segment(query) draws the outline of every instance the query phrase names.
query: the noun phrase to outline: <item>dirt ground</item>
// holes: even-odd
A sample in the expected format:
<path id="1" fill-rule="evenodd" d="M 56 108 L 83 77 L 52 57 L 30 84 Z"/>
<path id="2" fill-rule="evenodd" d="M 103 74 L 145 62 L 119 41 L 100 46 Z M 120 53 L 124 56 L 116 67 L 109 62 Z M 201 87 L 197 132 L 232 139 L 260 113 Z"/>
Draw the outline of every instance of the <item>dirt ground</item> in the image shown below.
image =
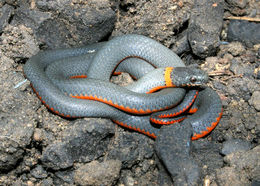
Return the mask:
<path id="1" fill-rule="evenodd" d="M 169 48 L 180 56 L 186 65 L 198 66 L 209 74 L 210 79 L 208 86 L 215 90 L 221 98 L 224 110 L 222 118 L 216 128 L 206 137 L 192 142 L 190 155 L 199 169 L 186 176 L 191 176 L 196 173 L 197 179 L 191 185 L 260 185 L 260 48 L 259 22 L 260 18 L 260 2 L 255 0 L 212 0 L 208 1 L 174 0 L 122 0 L 118 1 L 106 0 L 102 1 L 94 0 L 87 1 L 75 0 L 55 0 L 51 1 L 41 0 L 1 0 L 0 5 L 0 142 L 0 185 L 139 185 L 189 185 L 187 180 L 179 183 L 176 176 L 170 174 L 171 170 L 165 170 L 164 163 L 156 154 L 154 149 L 155 141 L 144 135 L 119 127 L 107 119 L 95 118 L 66 119 L 52 113 L 39 101 L 23 74 L 23 67 L 27 60 L 41 50 L 63 48 L 70 48 L 108 40 L 116 36 L 133 33 L 147 36 L 154 39 Z M 119 83 L 130 78 L 127 73 L 115 78 L 114 82 Z"/>

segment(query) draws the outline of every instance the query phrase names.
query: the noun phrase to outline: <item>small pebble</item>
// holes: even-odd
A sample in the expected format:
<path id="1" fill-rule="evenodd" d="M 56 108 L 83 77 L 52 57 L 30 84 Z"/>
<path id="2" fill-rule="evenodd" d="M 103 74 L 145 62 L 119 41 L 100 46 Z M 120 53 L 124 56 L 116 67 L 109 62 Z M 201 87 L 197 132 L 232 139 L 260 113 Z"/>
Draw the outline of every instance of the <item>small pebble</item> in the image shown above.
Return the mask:
<path id="1" fill-rule="evenodd" d="M 260 91 L 254 91 L 252 96 L 251 97 L 249 101 L 249 104 L 253 106 L 257 111 L 260 111 Z"/>
<path id="2" fill-rule="evenodd" d="M 226 155 L 236 152 L 241 151 L 246 151 L 250 150 L 251 146 L 250 142 L 244 141 L 246 140 L 236 139 L 233 139 L 229 140 L 223 143 L 223 148 L 222 146 L 221 154 Z"/>
<path id="3" fill-rule="evenodd" d="M 110 160 L 99 163 L 98 161 L 93 161 L 89 163 L 82 166 L 78 169 L 75 172 L 74 178 L 77 185 L 113 185 L 115 182 L 119 177 L 119 175 L 121 167 L 121 162 L 117 160 Z"/>
<path id="4" fill-rule="evenodd" d="M 48 176 L 47 171 L 45 171 L 41 165 L 37 165 L 36 168 L 35 168 L 31 171 L 31 175 L 36 178 L 39 179 L 46 178 Z"/>

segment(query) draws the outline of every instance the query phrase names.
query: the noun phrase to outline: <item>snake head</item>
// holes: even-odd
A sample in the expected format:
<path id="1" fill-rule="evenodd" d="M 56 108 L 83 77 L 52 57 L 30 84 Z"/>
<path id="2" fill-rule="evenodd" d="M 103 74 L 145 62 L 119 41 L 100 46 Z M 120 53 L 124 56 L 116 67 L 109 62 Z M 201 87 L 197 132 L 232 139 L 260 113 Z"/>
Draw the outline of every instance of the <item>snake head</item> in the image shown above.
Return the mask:
<path id="1" fill-rule="evenodd" d="M 176 67 L 172 70 L 171 75 L 172 82 L 176 87 L 195 86 L 199 86 L 204 84 L 207 83 L 208 79 L 208 76 L 206 72 L 202 70 L 192 67 Z"/>

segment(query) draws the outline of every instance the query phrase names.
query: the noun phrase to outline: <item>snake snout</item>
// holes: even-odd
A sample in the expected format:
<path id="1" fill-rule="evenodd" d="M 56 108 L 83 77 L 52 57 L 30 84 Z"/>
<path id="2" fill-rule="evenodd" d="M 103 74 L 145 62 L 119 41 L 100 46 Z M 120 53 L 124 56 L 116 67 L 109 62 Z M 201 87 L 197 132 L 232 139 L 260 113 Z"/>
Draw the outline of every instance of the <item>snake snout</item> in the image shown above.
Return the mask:
<path id="1" fill-rule="evenodd" d="M 207 73 L 203 71 L 198 69 L 200 71 L 196 72 L 196 75 L 192 75 L 189 80 L 190 82 L 186 84 L 190 84 L 192 86 L 197 86 L 202 85 L 208 82 L 208 77 Z"/>
<path id="2" fill-rule="evenodd" d="M 207 73 L 203 72 L 205 71 L 199 70 L 199 73 L 197 73 L 193 75 L 192 74 L 189 78 L 189 81 L 187 83 L 188 86 L 200 86 L 208 82 L 208 77 Z"/>
<path id="3" fill-rule="evenodd" d="M 186 67 L 176 67 L 173 72 L 172 74 L 172 78 L 173 82 L 177 87 L 194 86 L 200 86 L 208 82 L 208 77 L 207 73 L 201 70 L 196 68 Z"/>

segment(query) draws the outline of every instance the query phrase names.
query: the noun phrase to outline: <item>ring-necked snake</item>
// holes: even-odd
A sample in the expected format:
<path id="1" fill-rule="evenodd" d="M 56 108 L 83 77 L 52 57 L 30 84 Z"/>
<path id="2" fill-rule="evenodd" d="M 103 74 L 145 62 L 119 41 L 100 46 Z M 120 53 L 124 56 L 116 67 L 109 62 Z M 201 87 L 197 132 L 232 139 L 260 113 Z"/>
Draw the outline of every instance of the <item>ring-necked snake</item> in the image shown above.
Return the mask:
<path id="1" fill-rule="evenodd" d="M 40 52 L 28 60 L 24 67 L 24 72 L 41 101 L 52 111 L 62 116 L 69 117 L 100 117 L 109 118 L 119 125 L 141 132 L 151 137 L 155 138 L 159 130 L 160 126 L 154 126 L 151 122 L 154 118 L 167 120 L 166 124 L 173 119 L 164 118 L 172 115 L 168 113 L 163 115 L 158 111 L 172 108 L 173 112 L 180 108 L 184 113 L 193 104 L 189 100 L 194 101 L 198 91 L 190 90 L 185 97 L 186 90 L 182 88 L 167 88 L 170 87 L 182 87 L 188 84 L 195 85 L 199 85 L 207 82 L 207 76 L 203 71 L 186 67 L 178 56 L 170 50 L 152 39 L 138 35 L 124 35 L 113 39 L 105 43 L 99 43 L 80 48 L 68 49 Z M 191 122 L 194 132 L 192 139 L 197 139 L 204 136 L 216 127 L 222 114 L 222 107 L 220 97 L 212 90 L 207 88 L 200 92 L 195 102 L 198 107 L 198 111 L 194 114 L 189 116 L 184 122 Z M 115 70 L 126 71 L 139 80 L 126 87 L 121 87 L 109 82 L 111 75 Z M 185 95 L 184 102 L 187 102 L 187 106 L 183 103 L 177 106 L 183 99 Z M 152 117 L 147 113 L 153 113 Z"/>

